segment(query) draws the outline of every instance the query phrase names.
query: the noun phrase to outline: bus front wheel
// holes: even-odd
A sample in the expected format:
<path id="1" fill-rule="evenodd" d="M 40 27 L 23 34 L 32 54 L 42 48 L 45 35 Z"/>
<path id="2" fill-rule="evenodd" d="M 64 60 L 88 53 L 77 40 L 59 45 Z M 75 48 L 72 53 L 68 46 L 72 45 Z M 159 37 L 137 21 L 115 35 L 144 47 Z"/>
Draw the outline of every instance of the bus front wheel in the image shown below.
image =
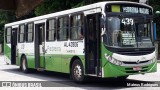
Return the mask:
<path id="1" fill-rule="evenodd" d="M 29 72 L 27 64 L 27 60 L 25 56 L 24 55 L 21 59 L 21 66 L 22 70 L 24 73 L 28 73 Z"/>
<path id="2" fill-rule="evenodd" d="M 83 83 L 85 79 L 84 75 L 84 71 L 83 66 L 80 60 L 75 60 L 72 65 L 71 72 L 71 76 L 74 81 L 78 83 Z"/>

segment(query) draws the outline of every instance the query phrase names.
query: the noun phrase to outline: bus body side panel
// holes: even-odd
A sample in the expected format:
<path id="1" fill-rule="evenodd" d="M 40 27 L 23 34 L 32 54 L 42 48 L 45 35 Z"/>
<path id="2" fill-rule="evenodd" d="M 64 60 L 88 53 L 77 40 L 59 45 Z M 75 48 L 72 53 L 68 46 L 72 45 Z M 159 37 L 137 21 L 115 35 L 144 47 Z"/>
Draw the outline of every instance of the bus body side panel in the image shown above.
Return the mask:
<path id="1" fill-rule="evenodd" d="M 61 72 L 61 63 L 60 65 L 61 61 L 61 57 L 60 59 L 61 55 L 59 54 L 46 54 L 45 59 L 45 67 L 46 65 L 45 69 L 49 71 L 52 71 Z"/>
<path id="2" fill-rule="evenodd" d="M 10 64 L 11 63 L 11 44 L 7 44 L 4 42 L 4 55 L 5 55 L 5 61 L 6 61 L 6 63 L 9 63 Z M 4 40 L 5 41 L 5 40 Z"/>
<path id="3" fill-rule="evenodd" d="M 71 67 L 70 69 L 71 59 L 75 56 L 79 58 L 83 64 L 83 67 L 85 65 L 84 62 L 84 55 L 62 55 L 62 72 L 65 73 L 70 73 L 70 71 Z"/>
<path id="4" fill-rule="evenodd" d="M 35 68 L 35 57 L 34 50 L 35 46 L 34 48 L 34 42 L 30 43 L 26 43 L 26 47 L 25 52 L 26 50 L 26 56 L 28 64 L 28 68 Z"/>
<path id="5" fill-rule="evenodd" d="M 49 41 L 51 42 L 46 42 L 45 47 L 46 47 L 45 62 L 45 67 L 46 65 L 45 69 L 51 71 L 61 72 L 66 73 L 70 73 L 70 65 L 71 59 L 75 56 L 79 58 L 80 58 L 80 59 L 82 62 L 84 66 L 84 57 L 83 52 L 84 44 L 82 40 L 81 42 L 75 41 Z M 79 45 L 76 47 L 69 46 L 70 42 L 71 43 L 76 43 Z M 65 46 L 66 45 L 68 46 Z"/>
<path id="6" fill-rule="evenodd" d="M 28 55 L 30 54 L 26 55 L 28 67 L 29 68 L 35 69 L 35 56 L 33 55 Z"/>
<path id="7" fill-rule="evenodd" d="M 45 45 L 45 51 L 46 49 L 45 58 L 45 69 L 51 71 L 61 72 L 61 56 L 60 52 L 61 54 L 61 49 L 60 44 L 62 43 L 55 41 L 49 41 L 51 42 L 46 42 Z"/>
<path id="8" fill-rule="evenodd" d="M 11 62 L 11 43 L 7 44 L 6 41 L 7 41 L 6 38 L 7 37 L 6 34 L 7 34 L 6 31 L 8 29 L 4 29 L 4 51 L 3 49 L 4 53 L 4 58 L 5 62 L 10 64 Z"/>
<path id="9" fill-rule="evenodd" d="M 103 43 L 101 44 L 102 56 L 101 54 L 102 60 L 102 78 L 111 77 L 128 76 L 126 75 L 140 74 L 147 73 L 156 72 L 157 70 L 157 61 L 156 61 L 153 63 L 146 65 L 139 66 L 142 67 L 142 69 L 139 73 L 139 71 L 134 71 L 133 68 L 135 66 L 121 66 L 113 64 L 108 61 L 105 56 L 107 54 L 111 56 L 113 55 L 113 53 L 109 51 L 105 48 Z"/>
<path id="10" fill-rule="evenodd" d="M 27 64 L 29 69 L 30 68 L 35 69 L 35 57 L 36 56 L 25 53 L 19 53 L 18 56 L 18 66 L 20 66 L 21 62 L 22 55 L 25 55 L 27 59 Z"/>
<path id="11" fill-rule="evenodd" d="M 28 68 L 33 68 L 34 70 L 35 66 L 35 59 L 34 50 L 34 46 L 33 42 L 31 43 L 18 43 L 18 56 L 19 66 L 21 62 L 22 55 L 25 55 L 27 59 L 27 62 Z"/>
<path id="12" fill-rule="evenodd" d="M 18 55 L 18 66 L 22 65 L 21 64 L 21 58 L 22 54 L 18 52 L 17 51 Z"/>
<path id="13" fill-rule="evenodd" d="M 62 61 L 62 72 L 67 73 L 71 72 L 70 71 L 70 62 L 71 60 L 74 56 L 77 57 L 83 62 L 82 60 L 84 60 L 84 52 L 83 54 L 84 50 L 83 52 L 84 46 L 84 41 L 82 40 L 75 40 L 73 41 L 66 41 L 61 43 L 61 47 Z M 83 65 L 84 67 L 84 64 Z"/>
<path id="14" fill-rule="evenodd" d="M 46 64 L 46 68 L 45 69 L 49 71 L 61 72 L 66 73 L 70 73 L 70 67 L 71 59 L 75 56 L 71 55 L 63 55 L 61 60 L 59 57 L 61 57 L 61 55 L 49 54 L 51 55 L 46 55 L 45 60 L 46 58 L 45 66 Z M 84 66 L 84 55 L 79 56 L 81 55 L 78 55 L 78 56 L 83 64 Z M 62 63 L 62 66 L 60 67 L 59 63 Z"/>

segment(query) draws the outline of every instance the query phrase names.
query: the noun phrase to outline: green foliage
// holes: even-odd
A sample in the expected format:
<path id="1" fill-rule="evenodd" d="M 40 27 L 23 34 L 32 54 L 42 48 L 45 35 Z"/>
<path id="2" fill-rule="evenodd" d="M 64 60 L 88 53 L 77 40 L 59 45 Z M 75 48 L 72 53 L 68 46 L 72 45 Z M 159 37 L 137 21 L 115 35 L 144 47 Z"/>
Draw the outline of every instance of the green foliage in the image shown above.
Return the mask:
<path id="1" fill-rule="evenodd" d="M 15 20 L 15 14 L 12 12 L 0 10 L 0 24 L 4 24 Z"/>
<path id="2" fill-rule="evenodd" d="M 4 25 L 7 23 L 14 21 L 16 18 L 14 13 L 12 12 L 0 10 L 0 43 L 3 43 L 3 37 L 4 33 L 3 35 L 4 31 Z"/>
<path id="3" fill-rule="evenodd" d="M 35 13 L 37 17 L 38 16 L 46 14 L 60 11 L 72 8 L 75 7 L 73 8 L 77 7 L 85 5 L 84 4 L 84 0 L 45 0 L 44 3 L 43 3 L 35 9 Z"/>
<path id="4" fill-rule="evenodd" d="M 84 5 L 98 2 L 105 1 L 111 1 L 109 0 L 44 0 L 44 2 L 35 9 L 35 13 L 37 17 L 38 16 L 46 14 L 60 11 L 73 8 L 79 7 Z M 134 1 L 135 2 L 139 0 L 123 0 L 126 1 Z M 120 1 L 118 0 L 111 0 L 114 1 Z"/>

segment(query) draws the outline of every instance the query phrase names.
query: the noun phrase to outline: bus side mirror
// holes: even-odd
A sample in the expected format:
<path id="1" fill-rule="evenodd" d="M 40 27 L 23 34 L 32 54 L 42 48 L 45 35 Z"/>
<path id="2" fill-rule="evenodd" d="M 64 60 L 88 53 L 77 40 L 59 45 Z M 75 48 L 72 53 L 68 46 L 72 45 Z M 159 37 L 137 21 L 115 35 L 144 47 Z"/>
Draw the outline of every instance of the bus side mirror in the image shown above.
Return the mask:
<path id="1" fill-rule="evenodd" d="M 103 36 L 104 35 L 106 30 L 105 25 L 105 23 L 104 18 L 105 20 L 104 15 L 101 15 L 100 24 L 101 32 L 101 36 Z"/>
<path id="2" fill-rule="evenodd" d="M 105 33 L 106 29 L 105 28 L 101 28 L 101 35 L 102 37 Z"/>

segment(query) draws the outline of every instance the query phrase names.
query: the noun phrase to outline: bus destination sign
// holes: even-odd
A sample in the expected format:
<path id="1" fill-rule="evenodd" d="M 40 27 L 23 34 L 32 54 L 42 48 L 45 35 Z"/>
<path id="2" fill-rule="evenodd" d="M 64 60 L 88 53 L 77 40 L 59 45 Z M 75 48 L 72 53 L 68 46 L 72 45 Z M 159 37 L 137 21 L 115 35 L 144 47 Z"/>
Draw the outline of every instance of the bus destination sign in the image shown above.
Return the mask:
<path id="1" fill-rule="evenodd" d="M 145 14 L 149 14 L 149 9 L 145 8 L 135 7 L 122 7 L 122 12 L 130 13 L 134 13 Z"/>
<path id="2" fill-rule="evenodd" d="M 149 7 L 142 6 L 138 5 L 126 5 L 120 4 L 122 5 L 116 4 L 118 5 L 110 5 L 106 6 L 106 11 L 109 12 L 118 12 L 116 13 L 120 12 L 127 13 L 139 14 L 152 15 L 152 9 Z"/>

